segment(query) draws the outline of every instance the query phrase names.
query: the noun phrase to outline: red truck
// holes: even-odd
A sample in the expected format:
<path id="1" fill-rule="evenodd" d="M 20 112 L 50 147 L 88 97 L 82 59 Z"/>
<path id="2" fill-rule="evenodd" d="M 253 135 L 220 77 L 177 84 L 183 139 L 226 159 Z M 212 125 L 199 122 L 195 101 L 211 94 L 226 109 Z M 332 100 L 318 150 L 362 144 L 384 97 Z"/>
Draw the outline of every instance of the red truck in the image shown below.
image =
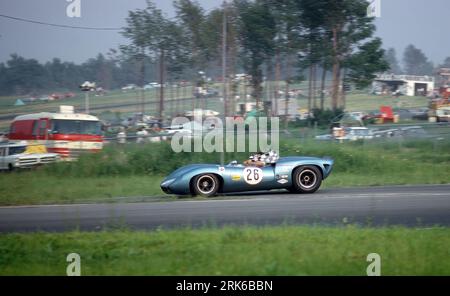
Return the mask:
<path id="1" fill-rule="evenodd" d="M 30 144 L 42 144 L 46 146 L 48 151 L 60 154 L 62 160 L 72 160 L 77 158 L 80 153 L 89 151 L 93 152 L 100 151 L 103 147 L 103 139 L 100 119 L 94 116 L 86 114 L 78 114 L 73 112 L 73 108 L 66 108 L 72 106 L 62 106 L 60 113 L 50 113 L 46 112 L 40 113 L 17 116 L 11 124 L 8 136 L 9 140 L 25 140 Z"/>

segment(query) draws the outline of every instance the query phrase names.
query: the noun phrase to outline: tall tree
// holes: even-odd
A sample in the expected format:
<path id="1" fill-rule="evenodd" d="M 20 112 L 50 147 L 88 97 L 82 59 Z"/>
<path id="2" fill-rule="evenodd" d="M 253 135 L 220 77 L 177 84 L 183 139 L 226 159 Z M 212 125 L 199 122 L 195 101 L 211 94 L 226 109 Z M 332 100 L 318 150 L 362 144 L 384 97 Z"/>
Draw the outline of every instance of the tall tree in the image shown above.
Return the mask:
<path id="1" fill-rule="evenodd" d="M 197 1 L 187 0 L 175 0 L 173 3 L 176 12 L 177 18 L 181 24 L 183 33 L 186 38 L 187 45 L 190 49 L 191 53 L 190 57 L 191 63 L 197 73 L 199 70 L 204 68 L 206 63 L 204 35 L 202 31 L 205 20 L 205 14 L 203 9 Z"/>
<path id="2" fill-rule="evenodd" d="M 165 17 L 160 9 L 157 9 L 153 2 L 148 0 L 146 9 L 138 9 L 134 11 L 130 11 L 127 20 L 127 27 L 124 28 L 123 35 L 132 41 L 130 45 L 122 47 L 123 51 L 142 60 L 147 56 L 158 59 L 159 63 L 160 99 L 158 116 L 163 121 L 164 105 L 164 89 L 167 61 L 179 61 L 183 59 L 177 55 L 183 56 L 187 52 L 181 48 L 186 44 L 186 40 L 182 39 L 183 35 L 181 28 L 173 21 Z"/>
<path id="3" fill-rule="evenodd" d="M 330 40 L 329 32 L 324 28 L 326 21 L 325 17 L 327 16 L 326 12 L 328 8 L 328 4 L 327 1 L 309 0 L 301 0 L 299 1 L 293 1 L 298 3 L 298 8 L 300 11 L 300 23 L 302 27 L 297 31 L 302 32 L 304 40 L 307 44 L 304 59 L 301 64 L 309 68 L 309 80 L 308 103 L 308 109 L 317 108 L 316 101 L 316 88 L 317 66 L 320 62 L 323 67 L 325 65 L 324 61 L 326 56 L 330 53 L 329 48 L 331 44 L 327 41 Z"/>
<path id="4" fill-rule="evenodd" d="M 324 109 L 325 89 L 327 71 L 330 70 L 332 63 L 332 38 L 331 31 L 329 27 L 329 1 L 325 0 L 284 0 L 292 3 L 287 12 L 289 17 L 298 15 L 296 18 L 297 25 L 294 31 L 297 35 L 298 40 L 297 44 L 298 49 L 302 53 L 299 57 L 299 62 L 300 70 L 309 69 L 309 80 L 308 103 L 309 109 L 318 107 L 316 103 L 318 70 L 321 70 L 320 97 L 320 109 Z"/>
<path id="5" fill-rule="evenodd" d="M 343 99 L 340 92 L 342 65 L 355 51 L 363 42 L 372 37 L 375 30 L 373 23 L 373 19 L 367 16 L 367 0 L 323 0 L 327 1 L 326 6 L 325 29 L 331 33 L 332 47 L 332 70 L 333 74 L 332 91 L 332 109 L 335 110 L 344 104 Z"/>
<path id="6" fill-rule="evenodd" d="M 54 87 L 58 88 L 62 88 L 64 84 L 65 80 L 64 78 L 65 72 L 65 66 L 61 61 L 59 58 L 53 58 L 51 62 L 47 62 L 44 66 L 47 72 L 48 77 L 50 78 L 50 82 Z"/>
<path id="7" fill-rule="evenodd" d="M 276 2 L 272 7 L 276 7 L 273 12 L 276 22 L 276 34 L 274 42 L 276 51 L 276 58 L 275 56 L 277 80 L 281 78 L 280 72 L 282 67 L 283 76 L 285 81 L 285 102 L 284 106 L 275 106 L 284 109 L 285 116 L 284 121 L 285 129 L 288 125 L 288 116 L 290 93 L 290 86 L 301 77 L 300 73 L 296 73 L 296 70 L 302 72 L 305 68 L 312 67 L 313 63 L 311 63 L 312 57 L 310 54 L 313 50 L 307 41 L 315 38 L 313 30 L 306 29 L 306 22 L 298 20 L 304 20 L 302 15 L 304 11 L 300 1 L 285 0 Z M 309 97 L 308 104 L 310 105 L 311 101 L 311 97 Z M 284 59 L 284 63 L 280 62 Z M 310 83 L 310 91 L 312 85 Z"/>
<path id="8" fill-rule="evenodd" d="M 323 109 L 325 81 L 327 70 L 331 68 L 333 76 L 332 87 L 332 109 L 335 110 L 344 104 L 345 97 L 341 85 L 343 79 L 342 73 L 356 72 L 355 65 L 352 65 L 353 69 L 344 69 L 349 66 L 349 61 L 355 54 L 354 60 L 364 57 L 375 56 L 374 52 L 380 53 L 382 49 L 374 47 L 382 45 L 372 38 L 375 29 L 372 18 L 367 17 L 367 0 L 282 0 L 281 3 L 286 3 L 287 11 L 286 15 L 288 19 L 294 15 L 296 24 L 291 28 L 297 40 L 296 49 L 299 54 L 300 69 L 309 69 L 310 84 L 308 106 L 316 106 L 315 99 L 315 94 L 318 64 L 322 68 L 321 103 Z M 366 78 L 373 75 L 374 71 L 378 71 L 385 67 L 370 67 L 365 74 Z M 369 51 L 373 52 L 360 53 L 360 51 Z M 377 60 L 377 66 L 382 65 Z M 357 71 L 362 72 L 362 68 Z"/>
<path id="9" fill-rule="evenodd" d="M 388 63 L 390 72 L 396 74 L 402 74 L 402 70 L 398 61 L 397 56 L 396 50 L 394 48 L 390 48 L 385 52 L 384 59 L 387 63 Z"/>
<path id="10" fill-rule="evenodd" d="M 88 59 L 82 66 L 84 70 L 84 80 L 95 81 L 97 85 L 107 89 L 110 89 L 113 85 L 113 78 L 112 74 L 114 65 L 110 60 L 107 60 L 103 54 L 99 54 L 94 58 Z M 81 83 L 82 81 L 78 82 Z"/>
<path id="11" fill-rule="evenodd" d="M 47 81 L 48 81 L 45 69 L 36 59 L 26 59 L 15 54 L 13 54 L 7 62 L 7 66 L 4 70 L 6 74 L 5 84 L 7 92 L 23 95 L 40 90 L 48 88 Z"/>
<path id="12" fill-rule="evenodd" d="M 189 54 L 187 57 L 189 64 L 189 70 L 191 78 L 191 82 L 196 85 L 197 88 L 204 88 L 206 81 L 203 79 L 195 79 L 204 76 L 199 73 L 203 73 L 206 69 L 208 55 L 206 53 L 207 49 L 205 40 L 206 36 L 203 32 L 205 17 L 204 11 L 197 1 L 187 0 L 176 0 L 173 2 L 178 21 L 181 25 L 184 36 L 186 36 L 186 42 L 189 49 Z M 195 109 L 197 102 L 202 96 L 197 90 L 193 93 L 194 97 L 192 103 L 192 109 Z M 202 97 L 202 108 L 204 108 L 206 104 L 206 99 Z"/>
<path id="13" fill-rule="evenodd" d="M 450 57 L 447 57 L 442 64 L 441 63 L 439 67 L 442 68 L 450 68 Z"/>
<path id="14" fill-rule="evenodd" d="M 349 58 L 346 63 L 347 69 L 349 70 L 346 78 L 346 82 L 352 82 L 359 88 L 365 88 L 372 82 L 375 77 L 375 73 L 379 72 L 383 72 L 389 69 L 389 65 L 384 58 L 384 50 L 381 48 L 382 42 L 380 38 L 376 38 L 358 47 L 358 51 Z"/>
<path id="15" fill-rule="evenodd" d="M 404 64 L 405 74 L 412 75 L 433 75 L 433 65 L 422 51 L 411 44 L 405 50 L 403 60 Z"/>
<path id="16" fill-rule="evenodd" d="M 448 69 L 450 69 L 450 57 L 447 57 L 442 64 L 439 65 L 439 68 L 441 68 L 437 71 L 440 72 L 438 77 L 437 78 L 438 81 L 441 86 L 448 85 L 450 84 L 450 77 L 448 71 L 449 70 L 442 71 L 443 68 Z M 443 72 L 448 72 L 444 74 Z M 443 74 L 445 75 L 442 75 Z"/>
<path id="17" fill-rule="evenodd" d="M 238 14 L 239 26 L 239 35 L 242 52 L 241 56 L 243 61 L 244 68 L 250 76 L 251 74 L 252 96 L 256 101 L 258 108 L 262 97 L 262 89 L 263 75 L 262 66 L 274 53 L 274 39 L 276 35 L 276 23 L 272 12 L 268 0 L 257 0 L 253 1 L 245 0 L 236 0 L 235 4 Z"/>

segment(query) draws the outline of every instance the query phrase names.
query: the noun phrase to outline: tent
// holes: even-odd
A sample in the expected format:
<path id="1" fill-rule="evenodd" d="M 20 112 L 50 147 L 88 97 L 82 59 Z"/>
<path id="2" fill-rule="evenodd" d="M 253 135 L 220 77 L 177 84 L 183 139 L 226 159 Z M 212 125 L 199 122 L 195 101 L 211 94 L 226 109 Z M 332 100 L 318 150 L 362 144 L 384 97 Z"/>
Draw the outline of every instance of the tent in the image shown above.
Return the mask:
<path id="1" fill-rule="evenodd" d="M 15 106 L 22 106 L 26 104 L 21 100 L 21 99 L 17 99 L 14 105 Z"/>

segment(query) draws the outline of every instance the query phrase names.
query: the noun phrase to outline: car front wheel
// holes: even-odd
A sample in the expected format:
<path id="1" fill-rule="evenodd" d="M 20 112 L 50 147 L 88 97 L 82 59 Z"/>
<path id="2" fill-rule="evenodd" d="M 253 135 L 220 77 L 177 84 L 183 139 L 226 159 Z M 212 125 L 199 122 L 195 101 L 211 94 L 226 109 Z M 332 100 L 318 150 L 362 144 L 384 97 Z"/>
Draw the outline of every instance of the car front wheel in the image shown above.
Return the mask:
<path id="1" fill-rule="evenodd" d="M 303 166 L 296 169 L 293 174 L 293 186 L 292 191 L 300 193 L 313 193 L 317 191 L 320 187 L 322 182 L 322 173 L 317 167 L 313 166 Z"/>
<path id="2" fill-rule="evenodd" d="M 204 174 L 202 175 L 197 176 L 193 179 L 192 186 L 192 190 L 194 195 L 199 195 L 205 197 L 210 197 L 216 195 L 219 189 L 219 181 L 217 177 L 215 175 L 211 174 Z"/>

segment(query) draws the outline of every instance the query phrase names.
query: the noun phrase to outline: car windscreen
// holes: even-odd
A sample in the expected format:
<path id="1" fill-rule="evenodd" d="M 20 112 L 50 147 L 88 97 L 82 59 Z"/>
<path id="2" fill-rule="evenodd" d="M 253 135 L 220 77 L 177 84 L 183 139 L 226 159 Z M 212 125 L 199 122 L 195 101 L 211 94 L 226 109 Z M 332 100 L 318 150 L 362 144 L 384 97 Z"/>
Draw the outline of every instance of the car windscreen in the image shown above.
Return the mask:
<path id="1" fill-rule="evenodd" d="M 14 147 L 9 147 L 9 153 L 7 154 L 12 155 L 20 154 L 25 152 L 27 147 L 25 146 L 18 146 Z"/>
<path id="2" fill-rule="evenodd" d="M 101 135 L 101 125 L 99 121 L 95 121 L 73 120 L 52 120 L 52 133 L 57 134 L 71 134 L 94 135 Z"/>

